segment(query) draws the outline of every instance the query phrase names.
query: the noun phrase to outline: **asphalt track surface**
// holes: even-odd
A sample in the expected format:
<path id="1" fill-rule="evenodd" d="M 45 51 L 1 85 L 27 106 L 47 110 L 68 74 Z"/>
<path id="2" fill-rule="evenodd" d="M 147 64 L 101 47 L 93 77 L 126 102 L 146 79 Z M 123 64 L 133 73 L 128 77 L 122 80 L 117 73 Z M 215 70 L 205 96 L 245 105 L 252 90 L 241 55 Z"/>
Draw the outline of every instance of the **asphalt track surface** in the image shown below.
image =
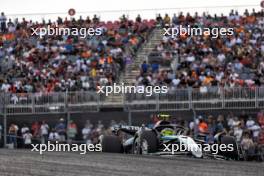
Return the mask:
<path id="1" fill-rule="evenodd" d="M 81 155 L 78 153 L 54 152 L 47 152 L 42 155 L 38 153 L 24 150 L 16 150 L 0 149 L 0 176 L 78 176 L 154 176 L 174 176 L 178 175 L 185 176 L 234 176 L 238 175 L 241 176 L 245 175 L 250 176 L 264 176 L 264 163 L 254 162 L 225 161 L 206 159 L 200 159 L 181 157 L 140 156 L 120 154 L 99 153 L 91 152 L 85 155 Z"/>

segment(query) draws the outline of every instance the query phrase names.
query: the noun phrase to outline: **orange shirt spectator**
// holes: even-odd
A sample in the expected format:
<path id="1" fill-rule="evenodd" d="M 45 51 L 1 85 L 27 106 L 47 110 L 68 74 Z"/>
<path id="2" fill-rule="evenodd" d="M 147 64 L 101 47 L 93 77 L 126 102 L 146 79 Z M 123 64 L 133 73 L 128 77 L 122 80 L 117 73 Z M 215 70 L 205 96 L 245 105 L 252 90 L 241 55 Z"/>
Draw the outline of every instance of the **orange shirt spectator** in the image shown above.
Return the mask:
<path id="1" fill-rule="evenodd" d="M 105 59 L 103 57 L 99 59 L 99 64 L 102 65 L 105 63 Z"/>
<path id="2" fill-rule="evenodd" d="M 107 56 L 107 62 L 108 64 L 112 64 L 113 63 L 113 59 L 110 55 L 108 58 Z"/>
<path id="3" fill-rule="evenodd" d="M 130 40 L 130 42 L 132 45 L 136 45 L 138 43 L 138 39 L 136 37 L 132 37 Z"/>
<path id="4" fill-rule="evenodd" d="M 86 51 L 84 52 L 83 52 L 81 56 L 84 58 L 89 58 L 91 55 L 90 51 Z"/>
<path id="5" fill-rule="evenodd" d="M 201 121 L 198 126 L 199 132 L 204 133 L 208 131 L 208 126 L 206 122 L 202 121 Z"/>

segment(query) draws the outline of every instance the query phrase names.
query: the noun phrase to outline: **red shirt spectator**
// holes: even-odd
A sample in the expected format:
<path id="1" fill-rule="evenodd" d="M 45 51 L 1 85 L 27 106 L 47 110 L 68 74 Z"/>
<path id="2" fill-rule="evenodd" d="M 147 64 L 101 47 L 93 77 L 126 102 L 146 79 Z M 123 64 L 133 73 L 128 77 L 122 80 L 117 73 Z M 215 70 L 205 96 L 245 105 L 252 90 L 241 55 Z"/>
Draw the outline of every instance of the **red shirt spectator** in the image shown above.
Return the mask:
<path id="1" fill-rule="evenodd" d="M 39 123 L 37 121 L 33 123 L 31 128 L 33 136 L 35 137 L 38 136 L 40 127 Z"/>
<path id="2" fill-rule="evenodd" d="M 258 113 L 257 117 L 258 123 L 261 125 L 259 126 L 264 126 L 264 112 L 262 111 Z"/>

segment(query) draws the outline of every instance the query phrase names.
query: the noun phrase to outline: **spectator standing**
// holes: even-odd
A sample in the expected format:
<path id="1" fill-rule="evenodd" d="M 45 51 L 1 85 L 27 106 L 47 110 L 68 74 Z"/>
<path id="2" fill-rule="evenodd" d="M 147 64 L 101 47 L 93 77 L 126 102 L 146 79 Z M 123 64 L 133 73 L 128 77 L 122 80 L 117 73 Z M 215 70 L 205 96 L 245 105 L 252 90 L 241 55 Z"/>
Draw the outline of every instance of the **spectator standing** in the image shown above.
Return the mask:
<path id="1" fill-rule="evenodd" d="M 138 13 L 138 16 L 136 18 L 136 22 L 141 23 L 141 17 Z"/>
<path id="2" fill-rule="evenodd" d="M 90 144 L 91 142 L 91 134 L 93 126 L 89 121 L 87 121 L 84 128 L 83 127 L 82 132 L 83 140 L 85 140 L 85 143 Z"/>
<path id="3" fill-rule="evenodd" d="M 164 20 L 164 24 L 166 27 L 170 25 L 171 20 L 168 14 L 165 14 Z"/>
<path id="4" fill-rule="evenodd" d="M 4 13 L 5 12 L 2 12 L 0 18 L 0 22 L 1 32 L 4 32 L 2 33 L 6 32 L 7 27 L 6 29 L 6 23 L 7 19 Z"/>
<path id="5" fill-rule="evenodd" d="M 39 137 L 39 134 L 40 126 L 38 121 L 36 121 L 32 124 L 31 128 L 33 137 L 36 137 L 34 138 Z"/>
<path id="6" fill-rule="evenodd" d="M 259 134 L 260 128 L 260 126 L 255 122 L 251 116 L 250 116 L 247 121 L 246 124 L 246 128 L 252 132 L 253 140 L 255 142 L 256 142 Z"/>
<path id="7" fill-rule="evenodd" d="M 157 26 L 163 26 L 163 20 L 160 14 L 158 14 L 156 18 Z"/>
<path id="8" fill-rule="evenodd" d="M 66 126 L 65 122 L 63 118 L 61 118 L 59 122 L 56 126 L 55 129 L 59 136 L 59 142 L 65 142 L 66 138 Z"/>
<path id="9" fill-rule="evenodd" d="M 261 110 L 257 115 L 257 119 L 259 124 L 261 125 L 259 126 L 264 126 L 264 110 Z"/>
<path id="10" fill-rule="evenodd" d="M 151 64 L 152 72 L 153 73 L 158 73 L 159 71 L 159 64 L 155 62 Z"/>
<path id="11" fill-rule="evenodd" d="M 234 135 L 236 138 L 237 142 L 241 142 L 242 134 L 243 134 L 243 130 L 241 126 L 241 122 L 240 122 L 235 126 L 234 127 Z"/>
<path id="12" fill-rule="evenodd" d="M 200 133 L 207 133 L 208 131 L 208 125 L 204 119 L 200 118 L 200 123 L 199 121 L 198 129 Z"/>
<path id="13" fill-rule="evenodd" d="M 33 135 L 31 134 L 29 130 L 27 130 L 23 135 L 24 143 L 24 147 L 27 148 L 31 148 L 32 140 Z"/>
<path id="14" fill-rule="evenodd" d="M 67 136 L 70 144 L 71 143 L 72 143 L 73 140 L 75 140 L 77 133 L 77 125 L 71 120 L 70 120 L 67 130 Z"/>
<path id="15" fill-rule="evenodd" d="M 142 73 L 147 73 L 149 65 L 145 62 L 147 61 L 144 61 L 141 66 Z"/>
<path id="16" fill-rule="evenodd" d="M 263 145 L 264 147 L 264 126 L 261 126 L 261 127 L 258 137 L 258 143 L 259 145 Z"/>
<path id="17" fill-rule="evenodd" d="M 42 121 L 42 123 L 40 127 L 41 144 L 42 143 L 43 144 L 47 143 L 48 139 L 49 125 L 44 121 Z"/>
<path id="18" fill-rule="evenodd" d="M 9 138 L 9 143 L 14 145 L 13 146 L 15 149 L 17 146 L 17 133 L 19 129 L 18 126 L 13 123 L 12 123 L 9 128 L 8 132 Z"/>
<path id="19" fill-rule="evenodd" d="M 214 117 L 210 115 L 208 118 L 208 132 L 207 139 L 207 143 L 214 143 L 214 139 L 215 129 L 215 124 L 213 118 Z"/>
<path id="20" fill-rule="evenodd" d="M 224 121 L 224 117 L 221 115 L 219 115 L 217 119 L 217 122 L 215 132 L 217 133 L 224 132 L 225 131 L 223 121 Z"/>
<path id="21" fill-rule="evenodd" d="M 99 141 L 98 140 L 101 133 L 100 128 L 94 128 L 91 133 L 91 140 L 92 144 L 97 144 Z"/>
<path id="22" fill-rule="evenodd" d="M 29 131 L 30 131 L 29 127 L 25 124 L 23 124 L 23 125 L 20 132 L 21 132 L 21 136 L 23 140 L 24 139 L 22 143 L 23 147 L 26 148 L 25 140 L 24 135 Z M 21 138 L 20 137 L 20 139 L 21 139 Z"/>
<path id="23" fill-rule="evenodd" d="M 29 127 L 25 124 L 23 124 L 23 127 L 21 129 L 21 133 L 22 137 L 28 130 L 29 132 Z"/>
<path id="24" fill-rule="evenodd" d="M 244 151 L 245 151 L 246 155 L 246 157 L 250 157 L 250 156 L 254 155 L 255 148 L 254 145 L 252 138 L 250 138 L 250 136 L 248 132 L 246 132 L 243 136 L 241 142 L 241 146 Z"/>

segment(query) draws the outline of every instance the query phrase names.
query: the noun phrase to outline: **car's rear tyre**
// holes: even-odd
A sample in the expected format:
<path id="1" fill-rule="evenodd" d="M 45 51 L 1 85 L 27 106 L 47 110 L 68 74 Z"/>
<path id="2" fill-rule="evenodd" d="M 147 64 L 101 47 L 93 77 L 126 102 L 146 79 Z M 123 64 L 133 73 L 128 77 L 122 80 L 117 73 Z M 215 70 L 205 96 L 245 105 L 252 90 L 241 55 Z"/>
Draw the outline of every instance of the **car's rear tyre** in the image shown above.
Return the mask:
<path id="1" fill-rule="evenodd" d="M 133 150 L 132 148 L 134 154 L 147 154 L 157 152 L 158 146 L 158 142 L 157 137 L 155 133 L 156 132 L 150 131 L 143 131 L 140 136 L 140 140 L 139 142 L 139 137 L 136 138 L 133 144 Z"/>
<path id="2" fill-rule="evenodd" d="M 116 136 L 102 136 L 101 142 L 102 148 L 102 152 L 115 153 L 122 153 L 122 147 L 121 140 Z"/>
<path id="3" fill-rule="evenodd" d="M 230 143 L 233 147 L 233 150 L 231 151 L 220 151 L 223 156 L 229 159 L 238 160 L 240 159 L 238 146 L 236 141 L 235 137 L 229 136 L 222 136 L 220 142 L 221 144 L 225 144 L 225 145 L 227 148 L 229 144 L 230 147 Z"/>

